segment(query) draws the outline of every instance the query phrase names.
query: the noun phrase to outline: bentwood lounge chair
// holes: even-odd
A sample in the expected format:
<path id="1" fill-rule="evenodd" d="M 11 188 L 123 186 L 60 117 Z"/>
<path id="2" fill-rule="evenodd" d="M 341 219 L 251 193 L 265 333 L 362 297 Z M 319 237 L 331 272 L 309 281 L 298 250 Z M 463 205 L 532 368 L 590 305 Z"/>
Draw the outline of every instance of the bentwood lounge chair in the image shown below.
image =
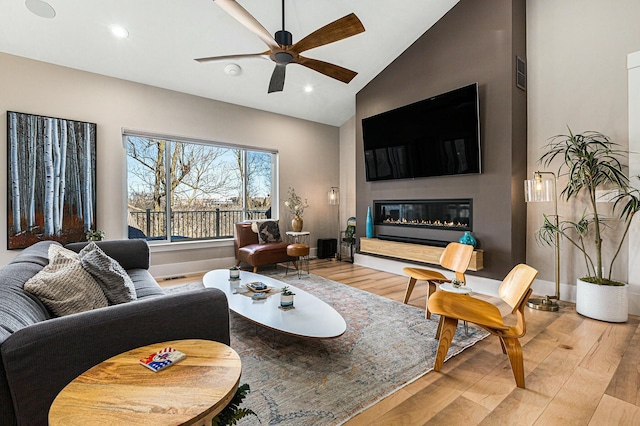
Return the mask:
<path id="1" fill-rule="evenodd" d="M 466 295 L 441 291 L 434 294 L 428 301 L 428 306 L 432 313 L 441 315 L 440 326 L 436 338 L 440 338 L 434 367 L 434 371 L 440 371 L 457 327 L 458 320 L 475 323 L 500 339 L 503 352 L 507 354 L 509 359 L 516 383 L 519 388 L 525 388 L 524 370 L 522 348 L 518 339 L 526 334 L 526 327 L 524 313 L 524 307 L 532 291 L 530 287 L 539 271 L 524 264 L 519 264 L 512 269 L 503 281 L 498 290 L 499 297 L 512 308 L 511 315 L 515 314 L 517 320 L 515 325 L 511 326 L 505 325 L 499 309 L 491 303 Z"/>
<path id="2" fill-rule="evenodd" d="M 466 278 L 464 274 L 468 267 L 473 254 L 474 246 L 452 242 L 447 245 L 440 258 L 439 262 L 441 266 L 455 272 L 456 278 L 466 284 Z M 420 268 L 412 268 L 406 267 L 402 271 L 410 277 L 406 290 L 404 299 L 404 303 L 407 304 L 417 280 L 422 280 L 427 281 L 429 286 L 427 295 L 426 318 L 430 320 L 430 311 L 428 305 L 428 300 L 435 291 L 437 284 L 452 281 L 441 273 L 436 271 Z"/>

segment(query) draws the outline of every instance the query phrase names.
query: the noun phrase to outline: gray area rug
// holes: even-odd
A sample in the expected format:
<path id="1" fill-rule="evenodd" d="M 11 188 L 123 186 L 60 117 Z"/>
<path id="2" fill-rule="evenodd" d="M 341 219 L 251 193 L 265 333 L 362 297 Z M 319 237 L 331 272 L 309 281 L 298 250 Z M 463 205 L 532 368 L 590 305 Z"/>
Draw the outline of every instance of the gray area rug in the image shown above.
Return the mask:
<path id="1" fill-rule="evenodd" d="M 373 404 L 432 370 L 438 343 L 434 338 L 439 318 L 433 314 L 431 320 L 424 319 L 424 310 L 407 305 L 314 275 L 302 276 L 299 280 L 296 275 L 266 272 L 271 276 L 309 292 L 334 307 L 344 317 L 348 330 L 339 338 L 327 340 L 303 339 L 277 333 L 259 327 L 237 315 L 231 313 L 231 345 L 241 357 L 243 370 L 241 382 L 250 384 L 251 392 L 243 405 L 257 412 L 262 425 L 332 425 L 341 424 Z M 485 331 L 470 325 L 468 336 L 460 323 L 447 357 L 456 355 L 488 335 Z M 202 287 L 202 283 L 193 283 L 166 288 L 167 292 L 186 291 Z M 258 424 L 255 418 L 246 418 L 242 425 Z"/>

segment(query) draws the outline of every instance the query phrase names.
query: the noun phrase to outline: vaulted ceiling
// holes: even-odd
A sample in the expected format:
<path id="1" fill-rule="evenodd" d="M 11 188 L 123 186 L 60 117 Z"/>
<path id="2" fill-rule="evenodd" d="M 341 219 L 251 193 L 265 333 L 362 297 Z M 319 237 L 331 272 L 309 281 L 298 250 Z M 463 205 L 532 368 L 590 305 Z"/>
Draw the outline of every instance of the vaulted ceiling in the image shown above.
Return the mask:
<path id="1" fill-rule="evenodd" d="M 260 39 L 210 0 L 120 0 L 98 1 L 56 0 L 0 0 L 0 51 L 7 53 L 73 68 L 254 108 L 338 126 L 355 114 L 355 95 L 361 89 L 455 5 L 458 0 L 404 0 L 393 2 L 378 0 L 341 0 L 303 1 L 285 0 L 285 28 L 292 33 L 294 43 L 319 28 L 352 12 L 358 16 L 365 28 L 364 33 L 304 52 L 305 56 L 336 64 L 357 72 L 356 76 L 348 85 L 296 64 L 287 65 L 284 91 L 268 94 L 267 90 L 274 65 L 271 60 L 256 58 L 204 63 L 197 63 L 193 58 L 263 52 L 268 49 Z M 238 0 L 240 4 L 272 34 L 282 29 L 282 2 L 278 0 Z M 127 28 L 129 37 L 121 39 L 115 38 L 110 31 L 115 24 Z M 224 69 L 233 62 L 242 69 L 235 75 L 227 74 Z M 47 3 L 56 13 L 50 18 L 39 16 L 48 14 Z"/>

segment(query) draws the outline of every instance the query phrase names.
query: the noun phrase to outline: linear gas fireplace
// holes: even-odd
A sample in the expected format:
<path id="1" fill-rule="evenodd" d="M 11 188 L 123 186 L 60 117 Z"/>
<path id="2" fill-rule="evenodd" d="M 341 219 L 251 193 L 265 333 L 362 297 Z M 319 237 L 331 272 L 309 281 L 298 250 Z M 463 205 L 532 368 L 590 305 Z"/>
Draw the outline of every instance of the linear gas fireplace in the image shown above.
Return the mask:
<path id="1" fill-rule="evenodd" d="M 456 241 L 463 231 L 472 231 L 472 199 L 438 199 L 436 200 L 380 200 L 374 201 L 374 223 L 376 227 L 376 236 L 381 239 L 412 242 L 436 245 L 445 245 L 451 241 Z M 459 231 L 453 234 L 449 231 Z"/>

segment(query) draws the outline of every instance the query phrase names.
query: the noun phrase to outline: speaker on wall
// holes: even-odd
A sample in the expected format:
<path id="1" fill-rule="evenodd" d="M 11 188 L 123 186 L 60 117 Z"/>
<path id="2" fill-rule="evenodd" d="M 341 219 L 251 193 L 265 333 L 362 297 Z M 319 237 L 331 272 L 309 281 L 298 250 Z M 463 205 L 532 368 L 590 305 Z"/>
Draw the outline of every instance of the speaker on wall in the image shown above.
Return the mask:
<path id="1" fill-rule="evenodd" d="M 522 90 L 526 90 L 526 64 L 524 60 L 516 55 L 516 86 Z"/>

